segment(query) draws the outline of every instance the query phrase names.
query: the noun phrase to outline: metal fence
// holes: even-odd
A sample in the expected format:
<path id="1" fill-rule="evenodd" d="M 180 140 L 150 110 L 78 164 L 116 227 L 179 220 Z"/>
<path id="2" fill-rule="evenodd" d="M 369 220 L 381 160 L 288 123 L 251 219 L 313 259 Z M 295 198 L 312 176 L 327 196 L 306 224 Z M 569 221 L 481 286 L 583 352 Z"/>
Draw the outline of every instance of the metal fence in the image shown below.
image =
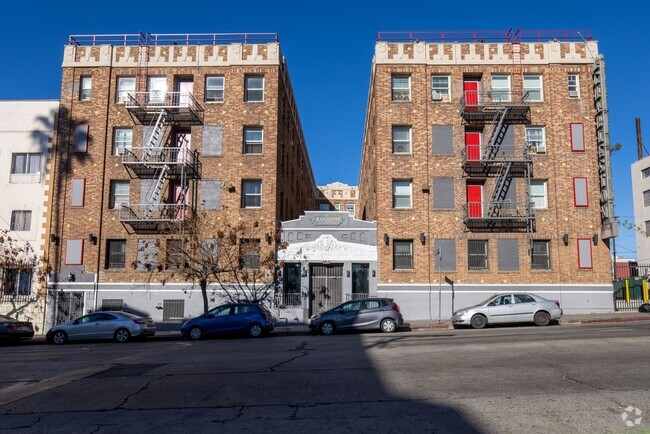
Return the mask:
<path id="1" fill-rule="evenodd" d="M 279 293 L 275 295 L 274 301 L 276 308 L 293 307 L 302 307 L 302 297 L 300 293 Z"/>
<path id="2" fill-rule="evenodd" d="M 650 300 L 648 279 L 650 278 L 650 264 L 640 264 L 636 262 L 629 262 L 621 263 L 619 262 L 614 264 L 613 274 L 615 279 L 613 283 L 614 289 L 614 296 L 615 310 L 620 311 L 638 311 L 640 305 Z"/>

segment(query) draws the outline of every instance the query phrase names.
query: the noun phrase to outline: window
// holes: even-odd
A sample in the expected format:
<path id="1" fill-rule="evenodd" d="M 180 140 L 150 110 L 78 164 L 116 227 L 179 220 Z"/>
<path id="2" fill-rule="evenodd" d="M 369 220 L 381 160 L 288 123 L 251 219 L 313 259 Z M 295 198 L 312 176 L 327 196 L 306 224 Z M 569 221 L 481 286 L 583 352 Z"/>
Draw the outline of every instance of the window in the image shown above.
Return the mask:
<path id="1" fill-rule="evenodd" d="M 354 215 L 355 209 L 355 204 L 345 204 L 345 211 L 346 211 L 352 215 Z"/>
<path id="2" fill-rule="evenodd" d="M 91 99 L 91 95 L 92 77 L 88 76 L 83 76 L 80 78 L 79 99 L 82 101 L 88 101 Z"/>
<path id="3" fill-rule="evenodd" d="M 591 246 L 592 240 L 589 238 L 585 239 L 577 239 L 578 247 L 578 269 L 592 269 L 592 257 Z"/>
<path id="4" fill-rule="evenodd" d="M 546 240 L 532 240 L 531 261 L 531 269 L 541 269 L 546 270 L 550 269 L 550 241 Z"/>
<path id="5" fill-rule="evenodd" d="M 75 139 L 74 148 L 74 152 L 82 153 L 87 151 L 89 126 L 86 124 L 80 124 L 75 127 L 75 132 L 74 141 Z"/>
<path id="6" fill-rule="evenodd" d="M 535 209 L 545 209 L 548 207 L 547 200 L 547 181 L 543 180 L 531 180 L 530 185 L 530 200 L 533 204 Z"/>
<path id="7" fill-rule="evenodd" d="M 532 152 L 538 154 L 546 154 L 545 127 L 526 127 L 526 140 L 527 144 Z"/>
<path id="8" fill-rule="evenodd" d="M 263 102 L 264 98 L 264 76 L 254 76 L 246 75 L 245 78 L 245 93 L 244 98 L 245 102 Z"/>
<path id="9" fill-rule="evenodd" d="M 574 152 L 585 152 L 584 135 L 584 127 L 582 123 L 570 123 L 571 145 L 571 150 Z"/>
<path id="10" fill-rule="evenodd" d="M 12 156 L 12 165 L 11 174 L 35 174 L 40 172 L 41 166 L 41 155 L 38 153 L 13 153 Z"/>
<path id="11" fill-rule="evenodd" d="M 85 178 L 73 178 L 71 182 L 71 207 L 83 207 L 85 204 Z"/>
<path id="12" fill-rule="evenodd" d="M 167 90 L 167 86 L 166 77 L 162 76 L 149 76 L 147 82 L 148 98 L 149 102 L 160 103 L 164 102 Z"/>
<path id="13" fill-rule="evenodd" d="M 118 103 L 123 103 L 129 101 L 129 94 L 134 95 L 136 87 L 136 81 L 135 77 L 117 77 L 117 84 L 116 99 Z"/>
<path id="14" fill-rule="evenodd" d="M 450 101 L 450 75 L 432 75 L 432 101 Z"/>
<path id="15" fill-rule="evenodd" d="M 487 250 L 488 240 L 468 240 L 468 270 L 488 270 L 488 257 Z"/>
<path id="16" fill-rule="evenodd" d="M 11 216 L 10 230 L 15 231 L 29 231 L 31 228 L 31 223 L 32 211 L 24 210 L 13 210 Z"/>
<path id="17" fill-rule="evenodd" d="M 262 181 L 260 180 L 243 180 L 242 183 L 242 208 L 261 208 Z"/>
<path id="18" fill-rule="evenodd" d="M 81 265 L 83 262 L 83 257 L 84 239 L 70 239 L 66 241 L 65 265 Z"/>
<path id="19" fill-rule="evenodd" d="M 130 183 L 127 179 L 127 181 L 110 181 L 110 188 L 109 207 L 110 209 L 119 208 L 124 205 L 128 206 L 129 202 L 129 193 Z"/>
<path id="20" fill-rule="evenodd" d="M 121 269 L 125 268 L 126 264 L 126 240 L 107 240 L 106 269 Z"/>
<path id="21" fill-rule="evenodd" d="M 185 262 L 184 257 L 183 250 L 183 241 L 180 239 L 166 239 L 166 264 L 167 268 L 172 269 L 178 269 L 183 268 Z"/>
<path id="22" fill-rule="evenodd" d="M 393 270 L 413 270 L 413 240 L 393 240 Z"/>
<path id="23" fill-rule="evenodd" d="M 641 172 L 641 175 L 643 179 L 650 177 L 650 167 L 645 169 L 644 168 Z"/>
<path id="24" fill-rule="evenodd" d="M 510 92 L 510 75 L 491 75 L 492 97 L 492 101 L 510 101 L 511 97 Z"/>
<path id="25" fill-rule="evenodd" d="M 524 75 L 523 82 L 523 88 L 524 92 L 528 92 L 528 101 L 543 101 L 542 79 L 542 75 Z"/>
<path id="26" fill-rule="evenodd" d="M 331 208 L 329 203 L 320 203 L 319 208 L 320 211 L 329 211 Z"/>
<path id="27" fill-rule="evenodd" d="M 393 208 L 412 208 L 412 203 L 411 198 L 412 182 L 411 180 L 394 180 L 392 188 L 393 190 Z"/>
<path id="28" fill-rule="evenodd" d="M 649 237 L 650 235 L 650 220 L 646 221 L 645 222 L 645 231 L 644 235 L 647 237 Z"/>
<path id="29" fill-rule="evenodd" d="M 526 294 L 514 294 L 515 303 L 535 303 L 536 301 L 533 297 Z"/>
<path id="30" fill-rule="evenodd" d="M 411 126 L 392 126 L 392 148 L 394 154 L 411 154 Z"/>
<path id="31" fill-rule="evenodd" d="M 240 242 L 240 262 L 241 268 L 246 269 L 258 269 L 260 265 L 260 239 L 242 239 Z"/>
<path id="32" fill-rule="evenodd" d="M 132 145 L 133 128 L 115 128 L 114 132 L 113 145 L 113 155 L 122 155 L 125 149 L 131 149 Z"/>
<path id="33" fill-rule="evenodd" d="M 574 197 L 574 205 L 577 207 L 588 207 L 588 194 L 587 177 L 573 177 Z"/>
<path id="34" fill-rule="evenodd" d="M 392 99 L 394 101 L 410 101 L 410 75 L 392 75 L 391 79 Z"/>
<path id="35" fill-rule="evenodd" d="M 0 295 L 13 298 L 21 296 L 28 296 L 31 294 L 32 276 L 32 270 L 25 270 L 6 268 L 8 269 L 0 269 L 0 278 L 2 283 Z"/>
<path id="36" fill-rule="evenodd" d="M 263 127 L 244 127 L 244 139 L 243 154 L 262 154 L 263 140 Z"/>
<path id="37" fill-rule="evenodd" d="M 206 76 L 205 101 L 208 102 L 224 102 L 224 76 Z"/>
<path id="38" fill-rule="evenodd" d="M 574 98 L 578 98 L 579 96 L 579 74 L 573 73 L 569 73 L 568 76 L 568 93 L 569 97 Z"/>
<path id="39" fill-rule="evenodd" d="M 650 190 L 647 190 L 643 192 L 643 199 L 644 207 L 649 207 L 650 205 Z"/>

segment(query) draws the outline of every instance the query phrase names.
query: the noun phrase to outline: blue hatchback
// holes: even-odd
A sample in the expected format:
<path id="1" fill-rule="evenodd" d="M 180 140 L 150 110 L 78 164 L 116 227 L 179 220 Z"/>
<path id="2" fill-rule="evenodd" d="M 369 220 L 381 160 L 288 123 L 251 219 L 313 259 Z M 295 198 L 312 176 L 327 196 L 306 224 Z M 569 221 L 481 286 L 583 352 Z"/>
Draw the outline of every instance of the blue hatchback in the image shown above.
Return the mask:
<path id="1" fill-rule="evenodd" d="M 213 308 L 206 313 L 198 317 L 192 319 L 184 323 L 181 329 L 182 336 L 190 338 L 197 341 L 207 335 L 237 333 L 246 333 L 252 337 L 259 337 L 267 334 L 274 329 L 274 322 L 272 314 L 267 308 L 262 305 L 253 303 L 237 303 L 223 305 Z"/>

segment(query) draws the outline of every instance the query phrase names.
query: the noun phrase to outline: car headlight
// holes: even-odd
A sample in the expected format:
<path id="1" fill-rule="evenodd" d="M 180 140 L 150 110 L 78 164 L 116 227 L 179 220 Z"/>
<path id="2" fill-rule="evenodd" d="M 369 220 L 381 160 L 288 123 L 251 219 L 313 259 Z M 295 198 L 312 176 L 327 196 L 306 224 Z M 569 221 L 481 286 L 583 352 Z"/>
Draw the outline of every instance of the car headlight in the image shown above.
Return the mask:
<path id="1" fill-rule="evenodd" d="M 468 313 L 468 311 L 466 310 L 461 310 L 456 312 L 452 315 L 454 316 L 459 315 L 464 315 Z"/>

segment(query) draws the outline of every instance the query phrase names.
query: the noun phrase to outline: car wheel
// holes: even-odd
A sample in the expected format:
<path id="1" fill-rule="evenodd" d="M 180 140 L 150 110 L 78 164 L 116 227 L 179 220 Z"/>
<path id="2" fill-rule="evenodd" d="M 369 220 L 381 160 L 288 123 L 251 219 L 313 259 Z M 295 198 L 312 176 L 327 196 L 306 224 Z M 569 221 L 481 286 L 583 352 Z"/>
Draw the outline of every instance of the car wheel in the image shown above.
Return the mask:
<path id="1" fill-rule="evenodd" d="M 325 321 L 327 322 L 322 323 L 319 329 L 321 334 L 324 335 L 330 335 L 334 333 L 335 329 L 335 327 L 333 323 L 329 321 Z"/>
<path id="2" fill-rule="evenodd" d="M 534 317 L 534 323 L 538 326 L 547 326 L 551 323 L 550 322 L 551 319 L 549 314 L 545 312 L 537 312 Z"/>
<path id="3" fill-rule="evenodd" d="M 255 338 L 260 337 L 263 335 L 264 331 L 262 326 L 258 323 L 253 323 L 255 324 L 250 325 L 248 331 L 249 336 Z"/>
<path id="4" fill-rule="evenodd" d="M 61 331 L 56 331 L 52 336 L 51 340 L 53 344 L 60 345 L 65 344 L 67 341 L 67 335 L 65 332 Z"/>
<path id="5" fill-rule="evenodd" d="M 471 324 L 472 328 L 476 329 L 480 329 L 484 328 L 487 324 L 487 320 L 486 317 L 480 314 L 476 314 L 478 315 L 474 315 L 471 319 Z"/>
<path id="6" fill-rule="evenodd" d="M 202 339 L 203 335 L 203 330 L 199 327 L 192 327 L 189 331 L 188 336 L 193 340 L 198 340 Z"/>
<path id="7" fill-rule="evenodd" d="M 381 331 L 385 333 L 391 333 L 395 331 L 396 329 L 396 322 L 391 319 L 387 318 L 381 321 L 380 327 Z"/>
<path id="8" fill-rule="evenodd" d="M 131 336 L 129 331 L 125 329 L 119 329 L 115 332 L 114 337 L 115 342 L 123 343 L 127 342 L 130 338 L 130 336 Z"/>

